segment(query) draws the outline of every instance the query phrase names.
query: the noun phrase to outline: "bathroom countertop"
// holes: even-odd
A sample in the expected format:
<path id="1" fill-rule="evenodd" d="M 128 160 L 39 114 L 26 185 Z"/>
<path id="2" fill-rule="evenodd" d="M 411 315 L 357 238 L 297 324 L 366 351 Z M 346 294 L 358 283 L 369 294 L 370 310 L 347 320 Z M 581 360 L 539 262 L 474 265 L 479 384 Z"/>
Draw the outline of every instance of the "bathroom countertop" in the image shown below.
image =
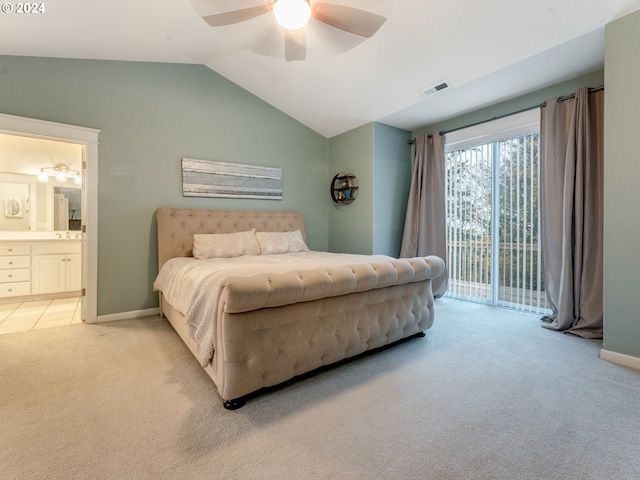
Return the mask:
<path id="1" fill-rule="evenodd" d="M 81 241 L 81 238 L 73 238 L 75 237 L 67 238 L 40 238 L 26 237 L 4 238 L 0 237 L 0 243 L 32 242 L 77 242 Z"/>

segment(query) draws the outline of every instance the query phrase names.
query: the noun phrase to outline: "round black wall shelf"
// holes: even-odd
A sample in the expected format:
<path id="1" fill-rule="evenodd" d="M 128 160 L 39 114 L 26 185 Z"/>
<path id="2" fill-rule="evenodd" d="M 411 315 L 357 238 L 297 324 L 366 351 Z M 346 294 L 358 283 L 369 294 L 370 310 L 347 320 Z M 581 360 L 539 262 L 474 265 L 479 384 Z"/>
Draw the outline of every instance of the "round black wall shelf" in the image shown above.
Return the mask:
<path id="1" fill-rule="evenodd" d="M 357 178 L 354 174 L 348 173 L 339 173 L 334 176 L 330 186 L 331 196 L 334 202 L 341 204 L 350 204 L 356 199 L 358 191 L 358 183 Z"/>

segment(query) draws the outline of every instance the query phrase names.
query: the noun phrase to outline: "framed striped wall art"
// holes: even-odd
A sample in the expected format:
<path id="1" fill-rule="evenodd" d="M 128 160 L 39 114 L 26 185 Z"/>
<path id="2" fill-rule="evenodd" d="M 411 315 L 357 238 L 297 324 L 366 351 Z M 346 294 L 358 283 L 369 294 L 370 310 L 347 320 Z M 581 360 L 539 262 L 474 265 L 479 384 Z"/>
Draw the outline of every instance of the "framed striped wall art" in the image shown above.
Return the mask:
<path id="1" fill-rule="evenodd" d="M 182 167 L 183 196 L 248 198 L 282 200 L 283 188 L 282 168 L 278 168 L 182 158 Z"/>

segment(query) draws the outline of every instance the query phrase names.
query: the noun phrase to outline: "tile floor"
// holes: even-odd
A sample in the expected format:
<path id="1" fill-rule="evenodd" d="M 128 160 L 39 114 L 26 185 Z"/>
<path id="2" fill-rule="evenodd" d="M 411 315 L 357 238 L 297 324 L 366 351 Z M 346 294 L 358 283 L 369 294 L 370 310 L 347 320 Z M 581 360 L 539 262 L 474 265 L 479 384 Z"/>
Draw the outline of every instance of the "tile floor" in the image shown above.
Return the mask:
<path id="1" fill-rule="evenodd" d="M 80 297 L 59 298 L 9 303 L 0 303 L 0 334 L 29 331 L 77 323 L 81 323 Z"/>

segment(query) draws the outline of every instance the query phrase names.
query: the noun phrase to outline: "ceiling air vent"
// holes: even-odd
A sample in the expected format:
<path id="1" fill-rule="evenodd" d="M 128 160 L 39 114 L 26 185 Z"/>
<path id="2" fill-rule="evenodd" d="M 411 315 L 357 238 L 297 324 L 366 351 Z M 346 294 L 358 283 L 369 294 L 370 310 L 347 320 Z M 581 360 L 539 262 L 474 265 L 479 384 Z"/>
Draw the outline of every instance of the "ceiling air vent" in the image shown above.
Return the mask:
<path id="1" fill-rule="evenodd" d="M 436 85 L 425 89 L 421 91 L 421 93 L 424 97 L 428 97 L 449 87 L 449 86 L 447 82 L 443 82 L 441 83 Z"/>

